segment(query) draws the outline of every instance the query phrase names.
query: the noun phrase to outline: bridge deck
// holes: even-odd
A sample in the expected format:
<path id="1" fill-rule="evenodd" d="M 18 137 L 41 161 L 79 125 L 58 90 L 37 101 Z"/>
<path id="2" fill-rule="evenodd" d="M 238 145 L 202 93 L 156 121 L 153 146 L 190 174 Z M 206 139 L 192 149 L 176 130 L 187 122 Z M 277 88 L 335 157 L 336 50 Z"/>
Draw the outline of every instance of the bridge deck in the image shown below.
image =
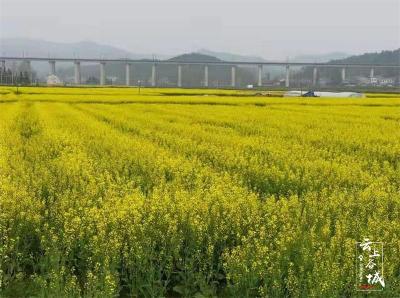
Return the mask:
<path id="1" fill-rule="evenodd" d="M 55 58 L 33 57 L 0 57 L 0 61 L 23 61 L 66 62 L 106 63 L 133 63 L 131 64 L 140 63 L 156 64 L 191 65 L 232 65 L 255 66 L 303 66 L 326 67 L 340 67 L 373 68 L 400 68 L 400 64 L 396 65 L 392 64 L 391 65 L 383 64 L 365 64 L 343 63 L 332 63 L 298 62 L 279 61 L 263 62 L 225 61 L 205 61 L 201 62 L 197 61 L 186 61 L 160 60 L 145 60 L 119 59 L 107 59 L 85 58 Z"/>

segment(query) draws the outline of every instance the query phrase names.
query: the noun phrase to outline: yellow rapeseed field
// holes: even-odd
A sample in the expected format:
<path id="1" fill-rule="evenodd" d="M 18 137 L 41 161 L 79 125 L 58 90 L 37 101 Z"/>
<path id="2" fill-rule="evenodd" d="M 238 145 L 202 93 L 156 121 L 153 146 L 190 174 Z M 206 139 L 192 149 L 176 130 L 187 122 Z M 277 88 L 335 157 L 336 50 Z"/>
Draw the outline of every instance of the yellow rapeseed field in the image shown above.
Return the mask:
<path id="1" fill-rule="evenodd" d="M 341 297 L 362 296 L 356 287 L 356 242 L 367 238 L 384 243 L 384 275 L 386 286 L 378 297 L 400 297 L 400 97 L 381 94 L 359 99 L 292 98 L 257 96 L 254 91 L 237 91 L 158 89 L 113 88 L 28 88 L 0 87 L 0 297 L 215 297 Z"/>

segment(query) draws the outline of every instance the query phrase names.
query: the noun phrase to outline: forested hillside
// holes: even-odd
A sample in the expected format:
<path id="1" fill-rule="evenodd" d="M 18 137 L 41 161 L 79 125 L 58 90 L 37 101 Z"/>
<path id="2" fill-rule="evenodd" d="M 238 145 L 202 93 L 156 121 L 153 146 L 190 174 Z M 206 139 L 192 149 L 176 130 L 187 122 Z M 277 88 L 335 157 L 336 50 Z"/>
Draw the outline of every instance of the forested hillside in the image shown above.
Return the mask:
<path id="1" fill-rule="evenodd" d="M 348 63 L 371 64 L 381 64 L 390 65 L 395 64 L 400 65 L 400 47 L 399 49 L 391 51 L 384 51 L 377 53 L 366 53 L 361 55 L 351 56 L 347 58 L 334 60 L 330 61 L 332 63 Z"/>
<path id="2" fill-rule="evenodd" d="M 394 65 L 400 65 L 400 49 L 391 51 L 385 51 L 374 53 L 367 53 L 360 55 L 356 55 L 341 59 L 332 60 L 327 63 L 359 64 L 371 64 Z M 319 68 L 319 74 L 320 78 L 324 78 L 334 83 L 339 84 L 341 81 L 341 69 L 337 68 Z M 400 74 L 398 69 L 382 68 L 376 68 L 374 71 L 374 76 L 399 79 Z M 346 78 L 354 78 L 358 76 L 365 77 L 370 77 L 370 68 L 366 67 L 367 68 L 346 68 Z M 305 67 L 296 75 L 299 77 L 305 77 L 312 78 L 312 67 Z"/>

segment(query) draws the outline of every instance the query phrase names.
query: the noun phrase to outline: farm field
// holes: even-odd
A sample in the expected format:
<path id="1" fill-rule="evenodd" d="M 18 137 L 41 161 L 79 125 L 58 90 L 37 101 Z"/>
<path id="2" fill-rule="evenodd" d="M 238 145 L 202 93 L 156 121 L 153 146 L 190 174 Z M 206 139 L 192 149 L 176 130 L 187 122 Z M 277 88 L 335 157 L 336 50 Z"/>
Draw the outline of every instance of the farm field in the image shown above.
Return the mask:
<path id="1" fill-rule="evenodd" d="M 400 98 L 395 94 L 368 94 L 366 98 L 352 99 L 312 98 L 282 98 L 280 93 L 272 93 L 270 97 L 256 96 L 255 91 L 150 89 L 120 88 L 56 88 L 0 87 L 0 296 L 11 297 L 264 297 L 364 297 L 356 288 L 356 242 L 367 238 L 384 243 L 384 267 L 385 289 L 377 297 L 400 297 Z"/>

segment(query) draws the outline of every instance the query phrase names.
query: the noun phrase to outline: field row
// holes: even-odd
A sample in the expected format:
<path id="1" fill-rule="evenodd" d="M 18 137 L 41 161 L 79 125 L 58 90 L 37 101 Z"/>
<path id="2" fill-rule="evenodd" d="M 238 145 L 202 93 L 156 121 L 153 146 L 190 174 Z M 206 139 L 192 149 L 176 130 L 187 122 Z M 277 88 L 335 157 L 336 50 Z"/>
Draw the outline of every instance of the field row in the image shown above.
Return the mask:
<path id="1" fill-rule="evenodd" d="M 0 103 L 0 267 L 0 287 L 6 295 L 30 292 L 34 295 L 95 296 L 213 296 L 339 296 L 355 295 L 355 242 L 367 237 L 385 243 L 385 278 L 387 286 L 384 295 L 392 297 L 400 294 L 400 222 L 400 111 L 396 107 L 398 100 L 382 99 L 383 104 L 371 105 L 365 102 L 352 106 L 340 99 L 316 104 L 312 101 L 277 103 L 273 98 L 268 106 L 236 105 L 238 99 L 222 98 L 233 105 L 139 103 L 126 105 L 43 102 L 18 98 L 18 102 Z M 76 100 L 71 93 L 66 101 Z"/>

